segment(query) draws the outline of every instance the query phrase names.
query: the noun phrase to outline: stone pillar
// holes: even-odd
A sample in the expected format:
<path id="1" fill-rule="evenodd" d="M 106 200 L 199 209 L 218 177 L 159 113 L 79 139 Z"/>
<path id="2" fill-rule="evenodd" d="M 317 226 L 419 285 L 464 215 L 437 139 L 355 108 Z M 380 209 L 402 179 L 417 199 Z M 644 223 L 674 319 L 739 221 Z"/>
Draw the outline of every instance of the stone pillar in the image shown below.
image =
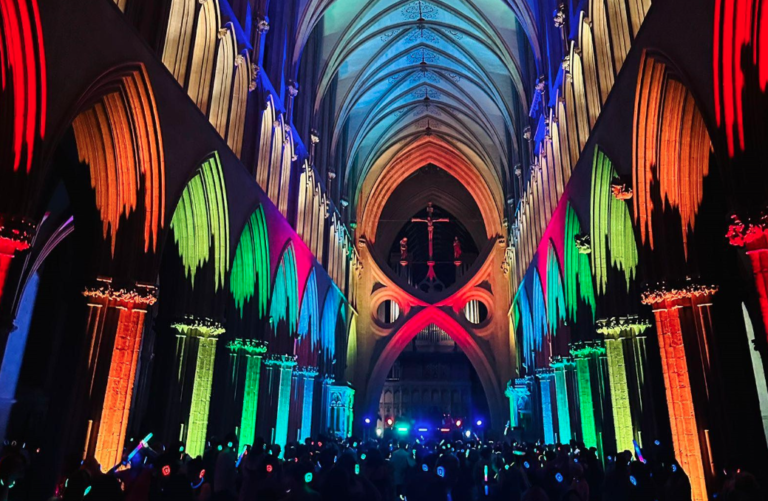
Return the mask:
<path id="1" fill-rule="evenodd" d="M 303 405 L 301 417 L 301 424 L 299 436 L 299 441 L 303 443 L 306 438 L 310 438 L 312 433 L 313 402 L 315 378 L 318 374 L 317 368 L 311 367 L 304 367 L 299 370 L 299 375 L 303 377 Z"/>
<path id="2" fill-rule="evenodd" d="M 252 445 L 255 436 L 258 406 L 262 358 L 267 350 L 267 343 L 262 341 L 237 339 L 227 346 L 238 356 L 245 358 L 245 379 L 242 409 L 239 432 L 239 444 L 241 452 L 246 445 Z"/>
<path id="3" fill-rule="evenodd" d="M 580 414 L 582 430 L 582 440 L 587 448 L 598 447 L 597 429 L 596 422 L 595 408 L 593 396 L 591 371 L 590 366 L 590 361 L 593 357 L 601 355 L 605 353 L 605 348 L 598 343 L 594 342 L 586 343 L 573 343 L 570 354 L 574 357 L 576 366 Z"/>
<path id="4" fill-rule="evenodd" d="M 279 370 L 276 423 L 275 424 L 273 443 L 280 445 L 283 453 L 287 442 L 288 426 L 288 421 L 290 416 L 291 390 L 291 385 L 293 368 L 296 366 L 296 357 L 292 355 L 272 355 L 265 361 L 266 365 L 273 367 L 273 370 Z"/>
<path id="5" fill-rule="evenodd" d="M 153 286 L 137 285 L 128 289 L 113 289 L 111 279 L 100 279 L 97 287 L 86 289 L 83 294 L 87 298 L 88 312 L 87 332 L 90 346 L 87 369 L 89 390 L 90 412 L 85 448 L 85 456 L 94 456 L 105 471 L 118 464 L 121 460 L 132 400 L 133 390 L 144 327 L 144 321 L 148 308 L 156 302 L 156 290 Z"/>
<path id="6" fill-rule="evenodd" d="M 6 318 L 12 308 L 13 297 L 19 277 L 13 276 L 12 265 L 14 258 L 29 249 L 32 244 L 36 228 L 35 224 L 28 219 L 8 217 L 0 214 L 0 363 L 3 359 L 7 338 L 15 328 L 12 322 L 12 318 Z"/>
<path id="7" fill-rule="evenodd" d="M 732 222 L 726 235 L 731 245 L 745 249 L 750 261 L 760 304 L 764 328 L 766 329 L 765 336 L 768 340 L 768 219 L 762 218 L 758 221 L 751 221 L 743 222 L 736 216 L 732 216 Z"/>
<path id="8" fill-rule="evenodd" d="M 553 417 L 553 411 L 551 397 L 551 382 L 554 377 L 554 373 L 552 369 L 546 369 L 542 368 L 535 371 L 539 379 L 539 384 L 541 396 L 542 418 L 545 444 L 555 444 L 555 439 Z"/>
<path id="9" fill-rule="evenodd" d="M 607 357 L 611 397 L 617 453 L 625 451 L 634 451 L 634 434 L 625 356 L 624 349 L 624 327 L 618 325 L 614 319 L 597 320 L 597 332 L 604 336 Z"/>
<path id="10" fill-rule="evenodd" d="M 712 416 L 717 414 L 718 402 L 713 401 L 712 393 L 716 392 L 717 384 L 711 371 L 712 361 L 709 347 L 712 330 L 710 310 L 712 297 L 717 291 L 716 287 L 689 283 L 681 289 L 669 289 L 663 286 L 643 294 L 643 303 L 653 307 L 659 341 L 672 435 L 676 458 L 689 477 L 694 501 L 704 501 L 708 499 L 708 486 L 712 489 L 715 472 L 711 432 L 716 430 L 712 425 Z"/>
<path id="11" fill-rule="evenodd" d="M 186 435 L 185 444 L 187 454 L 193 457 L 202 456 L 205 450 L 210 404 L 217 339 L 225 330 L 222 324 L 209 319 L 198 319 L 189 317 L 182 322 L 172 324 L 174 328 L 190 343 L 197 339 L 197 354 L 189 413 L 186 429 L 182 431 L 182 436 Z"/>
<path id="12" fill-rule="evenodd" d="M 347 385 L 333 385 L 332 380 L 324 386 L 326 397 L 326 406 L 328 413 L 326 427 L 330 432 L 343 439 L 348 438 L 352 433 L 354 398 L 355 390 Z"/>
<path id="13" fill-rule="evenodd" d="M 510 430 L 511 430 L 519 426 L 519 417 L 517 405 L 517 397 L 511 379 L 507 384 L 505 391 L 505 395 L 509 400 L 509 410 L 510 414 L 509 425 Z"/>
<path id="14" fill-rule="evenodd" d="M 553 358 L 551 365 L 554 371 L 557 403 L 559 442 L 565 444 L 570 443 L 572 436 L 570 417 L 570 408 L 568 398 L 568 386 L 566 376 L 566 370 L 573 367 L 573 363 L 570 359 L 558 356 Z"/>

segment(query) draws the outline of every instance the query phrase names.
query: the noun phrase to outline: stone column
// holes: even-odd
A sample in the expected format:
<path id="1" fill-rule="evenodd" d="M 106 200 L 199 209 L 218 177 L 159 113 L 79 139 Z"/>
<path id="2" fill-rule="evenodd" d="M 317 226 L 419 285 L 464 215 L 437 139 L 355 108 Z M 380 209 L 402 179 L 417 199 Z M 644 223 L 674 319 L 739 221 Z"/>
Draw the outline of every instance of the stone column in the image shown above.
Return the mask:
<path id="1" fill-rule="evenodd" d="M 315 377 L 319 374 L 317 368 L 311 367 L 304 367 L 299 370 L 299 375 L 303 377 L 304 383 L 303 405 L 301 419 L 301 424 L 299 436 L 299 441 L 303 443 L 305 439 L 311 437 L 312 431 L 313 402 Z"/>
<path id="2" fill-rule="evenodd" d="M 745 249 L 750 261 L 760 304 L 764 327 L 767 331 L 763 334 L 768 338 L 768 220 L 765 216 L 758 221 L 749 221 L 743 222 L 736 216 L 732 216 L 732 222 L 726 235 L 731 245 Z"/>
<path id="3" fill-rule="evenodd" d="M 551 366 L 554 370 L 557 403 L 559 442 L 565 444 L 570 443 L 572 436 L 570 417 L 570 408 L 568 398 L 568 387 L 566 377 L 566 370 L 573 367 L 573 363 L 570 359 L 558 356 L 552 359 Z"/>
<path id="4" fill-rule="evenodd" d="M 709 344 L 712 329 L 710 313 L 711 299 L 717 291 L 716 287 L 689 283 L 678 289 L 662 286 L 643 294 L 643 303 L 653 307 L 659 341 L 672 435 L 676 458 L 689 477 L 694 501 L 704 501 L 708 499 L 708 486 L 714 480 L 715 474 L 711 434 L 711 414 L 717 411 L 717 402 L 713 402 L 710 393 L 717 388 L 712 378 Z"/>
<path id="5" fill-rule="evenodd" d="M 262 341 L 237 339 L 227 346 L 238 355 L 246 358 L 245 379 L 242 410 L 240 422 L 239 445 L 241 450 L 247 445 L 252 445 L 255 436 L 258 405 L 262 359 L 267 350 L 267 343 Z"/>
<path id="6" fill-rule="evenodd" d="M 624 327 L 618 324 L 616 319 L 597 320 L 597 332 L 604 336 L 607 357 L 612 408 L 613 413 L 617 452 L 634 451 L 634 433 L 628 383 L 627 370 L 624 349 Z"/>
<path id="7" fill-rule="evenodd" d="M 91 410 L 84 455 L 94 457 L 106 472 L 121 461 L 131 404 L 138 360 L 144 328 L 144 321 L 148 308 L 156 302 L 156 290 L 153 286 L 139 285 L 126 289 L 113 289 L 111 279 L 100 279 L 97 287 L 86 289 L 83 294 L 87 298 L 88 312 L 87 330 L 90 347 L 88 361 L 88 379 Z"/>
<path id="8" fill-rule="evenodd" d="M 172 326 L 190 341 L 197 338 L 197 354 L 186 435 L 185 445 L 187 453 L 192 457 L 202 456 L 205 450 L 214 368 L 216 345 L 218 338 L 225 330 L 222 324 L 209 319 L 188 318 Z"/>
<path id="9" fill-rule="evenodd" d="M 510 431 L 518 426 L 519 426 L 519 418 L 517 404 L 517 398 L 515 390 L 511 380 L 507 384 L 505 391 L 505 395 L 509 400 L 509 410 L 510 414 L 509 425 Z"/>
<path id="10" fill-rule="evenodd" d="M 552 402 L 551 399 L 551 382 L 554 377 L 554 373 L 552 369 L 543 369 L 536 369 L 536 374 L 539 379 L 539 384 L 541 396 L 542 416 L 544 436 L 544 440 L 545 444 L 555 444 Z"/>
<path id="11" fill-rule="evenodd" d="M 586 343 L 573 343 L 571 350 L 571 354 L 575 360 L 577 376 L 577 380 L 580 408 L 580 414 L 582 429 L 582 440 L 587 448 L 598 447 L 596 420 L 595 410 L 592 387 L 592 380 L 590 370 L 590 362 L 591 358 L 605 354 L 605 348 L 600 344 L 596 342 L 588 342 Z"/>
<path id="12" fill-rule="evenodd" d="M 268 358 L 265 363 L 275 369 L 279 370 L 277 408 L 277 412 L 273 443 L 280 445 L 283 453 L 287 442 L 288 426 L 288 421 L 290 416 L 291 386 L 293 368 L 296 366 L 296 357 L 292 355 L 273 355 Z"/>
<path id="13" fill-rule="evenodd" d="M 12 263 L 15 257 L 28 250 L 32 244 L 35 235 L 36 225 L 28 219 L 8 217 L 0 214 L 0 363 L 3 359 L 6 343 L 9 335 L 15 328 L 12 322 L 12 318 L 7 318 L 8 312 L 12 309 L 13 295 L 17 286 L 18 276 L 12 276 Z"/>

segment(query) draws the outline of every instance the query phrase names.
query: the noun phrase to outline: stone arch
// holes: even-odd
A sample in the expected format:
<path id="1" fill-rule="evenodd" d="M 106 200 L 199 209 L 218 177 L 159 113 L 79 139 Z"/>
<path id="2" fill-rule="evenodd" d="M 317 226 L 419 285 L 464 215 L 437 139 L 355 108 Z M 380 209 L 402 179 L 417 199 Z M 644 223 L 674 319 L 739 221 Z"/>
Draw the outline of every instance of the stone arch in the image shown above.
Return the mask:
<path id="1" fill-rule="evenodd" d="M 470 334 L 454 317 L 437 307 L 427 307 L 416 313 L 395 332 L 379 355 L 368 379 L 365 396 L 364 411 L 371 412 L 375 410 L 387 373 L 397 358 L 410 341 L 423 329 L 433 323 L 450 335 L 467 356 L 478 375 L 486 395 L 491 416 L 492 423 L 497 426 L 502 425 L 503 405 L 501 388 L 490 361 L 484 351 Z"/>

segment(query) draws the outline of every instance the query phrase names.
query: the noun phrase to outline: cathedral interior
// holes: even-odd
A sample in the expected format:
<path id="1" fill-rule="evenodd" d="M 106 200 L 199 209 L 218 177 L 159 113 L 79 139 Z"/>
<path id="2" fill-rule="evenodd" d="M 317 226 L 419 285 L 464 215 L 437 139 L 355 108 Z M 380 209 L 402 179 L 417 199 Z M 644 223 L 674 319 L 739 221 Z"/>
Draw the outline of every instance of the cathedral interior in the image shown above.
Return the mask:
<path id="1" fill-rule="evenodd" d="M 71 465 L 98 464 L 102 473 L 124 468 L 131 450 L 177 448 L 192 459 L 222 443 L 242 452 L 257 443 L 278 444 L 281 459 L 295 444 L 396 439 L 465 440 L 589 449 L 604 465 L 626 451 L 639 463 L 662 447 L 687 476 L 692 501 L 714 499 L 737 470 L 768 484 L 768 0 L 0 0 L 0 439 L 0 501 L 61 497 Z"/>

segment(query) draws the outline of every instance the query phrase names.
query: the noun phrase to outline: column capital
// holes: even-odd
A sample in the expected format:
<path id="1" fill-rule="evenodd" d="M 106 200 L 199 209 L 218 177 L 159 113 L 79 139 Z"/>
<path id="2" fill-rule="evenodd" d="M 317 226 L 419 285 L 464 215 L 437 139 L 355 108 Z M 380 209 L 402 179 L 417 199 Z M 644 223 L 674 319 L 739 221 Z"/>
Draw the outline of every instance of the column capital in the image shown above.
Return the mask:
<path id="1" fill-rule="evenodd" d="M 641 318 L 637 315 L 629 315 L 620 317 L 612 317 L 596 320 L 596 331 L 607 339 L 617 339 L 623 337 L 630 337 L 640 335 L 651 326 L 650 321 L 646 319 Z"/>
<path id="2" fill-rule="evenodd" d="M 735 214 L 731 216 L 731 223 L 725 236 L 731 245 L 737 247 L 743 247 L 749 250 L 768 249 L 768 215 L 763 214 L 758 218 L 743 217 Z"/>
<path id="3" fill-rule="evenodd" d="M 300 376 L 304 376 L 306 378 L 310 379 L 314 379 L 319 373 L 318 368 L 310 366 L 301 366 L 296 369 L 295 373 Z"/>
<path id="4" fill-rule="evenodd" d="M 575 365 L 573 360 L 570 357 L 556 356 L 551 358 L 550 365 L 553 369 L 564 369 L 573 368 Z"/>
<path id="5" fill-rule="evenodd" d="M 294 355 L 269 355 L 265 361 L 265 365 L 268 367 L 291 368 L 295 367 L 297 364 L 297 357 Z"/>
<path id="6" fill-rule="evenodd" d="M 594 341 L 589 341 L 572 343 L 570 353 L 574 359 L 584 359 L 594 355 L 600 356 L 606 353 L 605 347 L 601 341 L 596 340 Z"/>
<path id="7" fill-rule="evenodd" d="M 86 287 L 82 294 L 87 298 L 100 299 L 107 301 L 113 301 L 135 305 L 151 306 L 155 304 L 157 300 L 157 289 L 154 285 L 136 283 L 130 286 L 117 289 L 113 287 L 111 278 L 99 277 L 96 281 L 95 285 Z"/>
<path id="8" fill-rule="evenodd" d="M 227 348 L 233 353 L 242 353 L 251 356 L 259 356 L 264 355 L 267 351 L 267 347 L 268 343 L 266 341 L 237 338 L 227 344 Z"/>
<path id="9" fill-rule="evenodd" d="M 679 287 L 670 287 L 664 282 L 659 283 L 655 287 L 643 292 L 641 300 L 643 304 L 649 305 L 653 305 L 665 302 L 688 298 L 710 296 L 715 294 L 719 288 L 715 285 L 705 285 L 694 283 L 689 278 L 683 286 Z"/>
<path id="10" fill-rule="evenodd" d="M 219 322 L 209 318 L 191 316 L 186 316 L 180 321 L 173 323 L 172 327 L 179 331 L 180 334 L 185 335 L 203 338 L 215 338 L 225 332 L 224 326 Z"/>
<path id="11" fill-rule="evenodd" d="M 36 228 L 36 224 L 30 219 L 19 217 L 7 216 L 0 214 L 0 253 L 12 254 L 17 251 L 23 251 L 29 249 L 35 236 Z"/>
<path id="12" fill-rule="evenodd" d="M 554 376 L 554 370 L 550 368 L 539 368 L 535 370 L 535 372 L 536 376 L 540 379 L 546 379 L 553 378 Z"/>

